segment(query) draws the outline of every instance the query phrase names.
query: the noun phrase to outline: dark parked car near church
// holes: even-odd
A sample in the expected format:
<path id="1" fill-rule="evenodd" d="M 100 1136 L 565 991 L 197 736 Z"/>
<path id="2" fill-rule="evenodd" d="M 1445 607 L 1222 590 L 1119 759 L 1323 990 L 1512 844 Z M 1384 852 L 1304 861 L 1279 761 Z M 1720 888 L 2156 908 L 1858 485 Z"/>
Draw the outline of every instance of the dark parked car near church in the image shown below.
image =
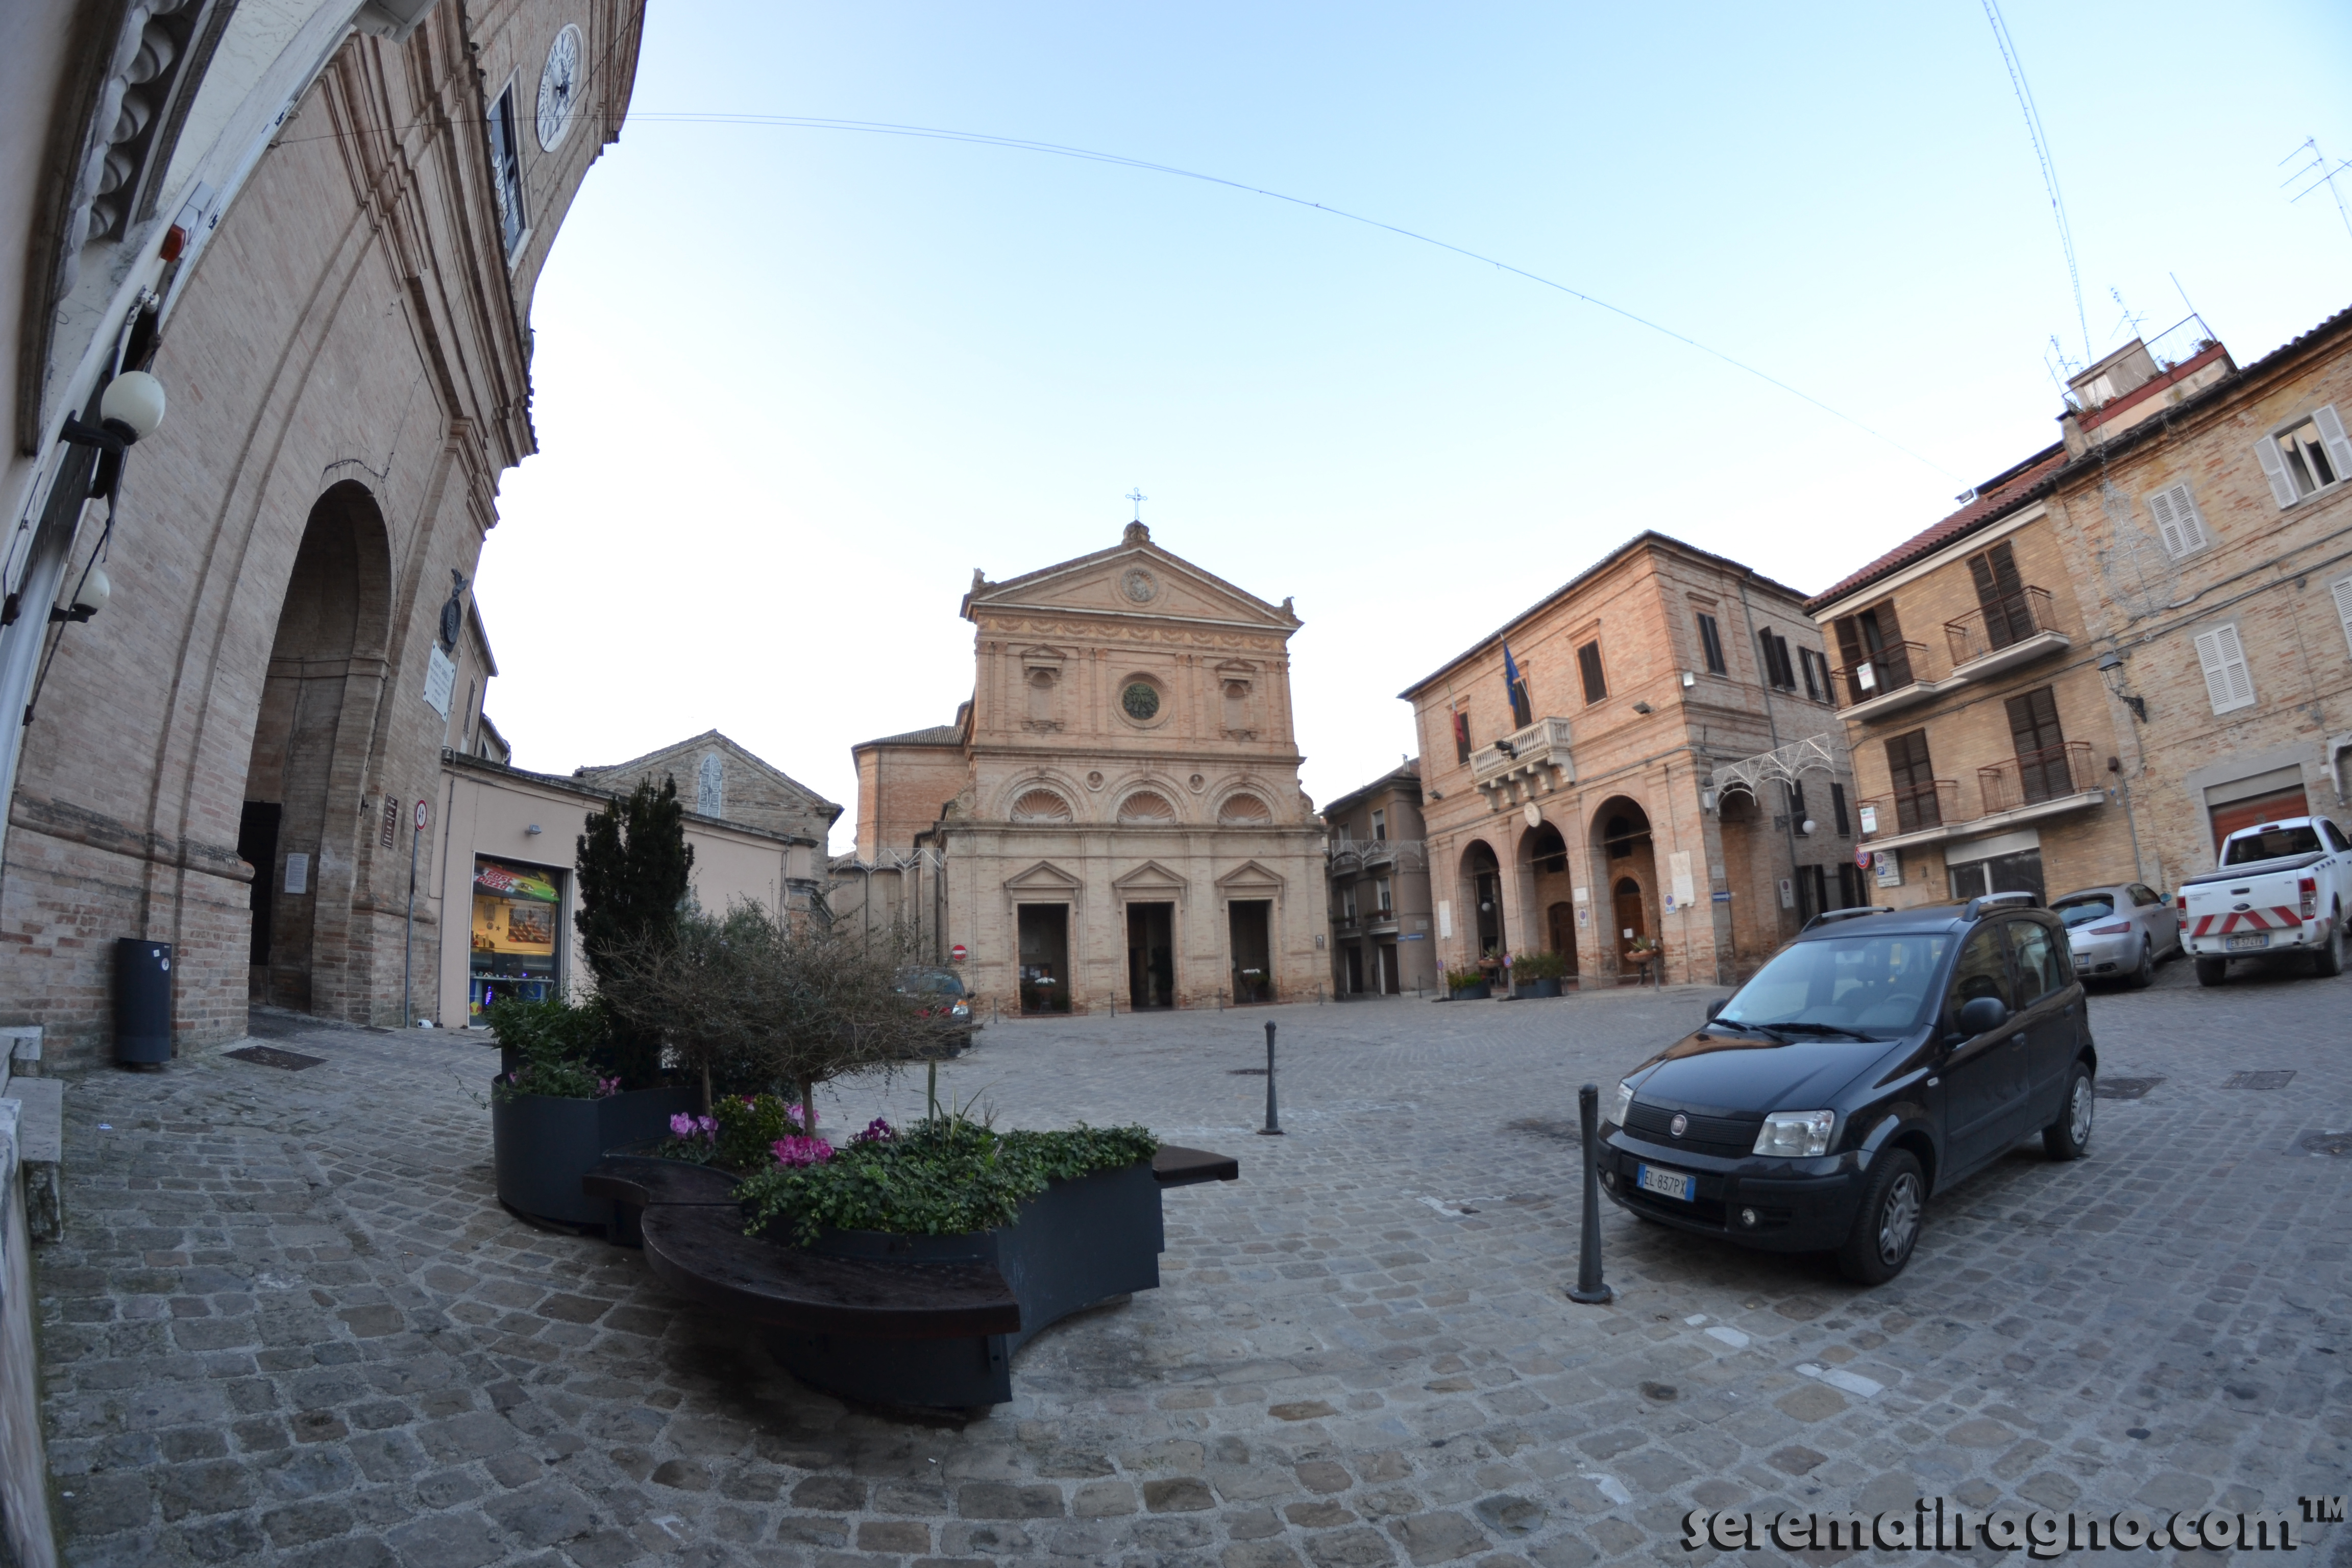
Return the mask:
<path id="1" fill-rule="evenodd" d="M 1706 1026 L 1642 1065 L 1617 1087 L 1596 1155 L 1605 1193 L 1638 1217 L 1760 1248 L 1836 1252 L 1848 1277 L 1874 1285 L 1894 1278 L 1912 1256 L 1928 1194 L 1946 1191 L 2037 1131 L 2053 1159 L 2078 1159 L 2091 1136 L 2096 1061 L 2083 994 L 2061 921 L 2022 894 L 1998 894 L 1960 904 L 1836 911 L 1817 919 L 1723 1005 Z"/>

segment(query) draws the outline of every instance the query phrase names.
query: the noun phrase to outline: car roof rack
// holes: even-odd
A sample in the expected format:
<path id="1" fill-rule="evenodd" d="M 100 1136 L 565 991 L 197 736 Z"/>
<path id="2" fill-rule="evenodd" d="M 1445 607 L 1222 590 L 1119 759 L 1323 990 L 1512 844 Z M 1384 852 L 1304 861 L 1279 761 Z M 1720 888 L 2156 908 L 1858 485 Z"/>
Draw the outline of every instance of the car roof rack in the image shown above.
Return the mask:
<path id="1" fill-rule="evenodd" d="M 1823 911 L 1810 919 L 1801 930 L 1801 934 L 1824 923 L 1859 917 L 1891 912 L 1883 908 L 1872 906 L 1856 907 Z"/>
<path id="2" fill-rule="evenodd" d="M 2009 907 L 2037 908 L 2037 896 L 2029 890 L 2014 890 L 1978 896 L 1969 900 L 1962 918 L 1972 920 L 1986 910 Z"/>

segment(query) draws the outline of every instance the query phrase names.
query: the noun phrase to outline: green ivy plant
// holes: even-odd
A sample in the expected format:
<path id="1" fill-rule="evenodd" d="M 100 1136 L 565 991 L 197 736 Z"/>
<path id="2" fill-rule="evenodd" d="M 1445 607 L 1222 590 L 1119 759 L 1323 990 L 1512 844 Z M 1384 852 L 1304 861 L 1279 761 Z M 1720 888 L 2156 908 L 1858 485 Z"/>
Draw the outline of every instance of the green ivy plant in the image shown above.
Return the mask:
<path id="1" fill-rule="evenodd" d="M 822 1163 L 795 1167 L 776 1166 L 746 1179 L 735 1191 L 750 1217 L 746 1230 L 809 1246 L 829 1228 L 933 1236 L 971 1234 L 1013 1224 L 1023 1202 L 1045 1191 L 1049 1183 L 1148 1161 L 1160 1148 L 1156 1137 L 1141 1126 L 999 1132 L 965 1116 L 940 1116 L 885 1136 L 856 1140 Z"/>

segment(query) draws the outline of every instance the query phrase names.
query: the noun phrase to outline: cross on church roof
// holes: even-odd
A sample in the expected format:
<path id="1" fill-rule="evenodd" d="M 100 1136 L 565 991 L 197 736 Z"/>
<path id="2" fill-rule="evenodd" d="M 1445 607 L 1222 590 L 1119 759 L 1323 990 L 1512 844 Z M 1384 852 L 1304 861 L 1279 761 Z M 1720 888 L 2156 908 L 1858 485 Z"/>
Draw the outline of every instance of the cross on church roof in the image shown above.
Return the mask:
<path id="1" fill-rule="evenodd" d="M 1140 504 L 1150 498 L 1140 492 L 1139 488 L 1129 492 L 1124 499 L 1128 499 L 1135 504 L 1134 521 L 1139 521 L 1139 511 Z"/>

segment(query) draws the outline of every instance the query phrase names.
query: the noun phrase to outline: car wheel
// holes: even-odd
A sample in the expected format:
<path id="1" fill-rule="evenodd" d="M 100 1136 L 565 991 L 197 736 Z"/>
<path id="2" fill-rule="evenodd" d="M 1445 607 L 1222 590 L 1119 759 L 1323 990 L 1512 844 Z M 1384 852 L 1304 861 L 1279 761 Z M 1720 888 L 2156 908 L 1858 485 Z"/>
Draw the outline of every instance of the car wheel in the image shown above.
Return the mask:
<path id="1" fill-rule="evenodd" d="M 2127 983 L 2133 989 L 2144 989 L 2152 984 L 2155 978 L 2155 963 L 2151 942 L 2144 937 L 2142 954 L 2138 965 L 2127 977 Z"/>
<path id="2" fill-rule="evenodd" d="M 2053 1161 L 2073 1161 L 2084 1155 L 2094 1124 L 2095 1084 L 2089 1069 L 2078 1060 L 2071 1071 L 2058 1119 L 2044 1129 L 2042 1134 L 2046 1155 Z"/>
<path id="3" fill-rule="evenodd" d="M 2196 979 L 2200 985 L 2209 987 L 2221 985 L 2225 980 L 2227 963 L 2226 959 L 2198 956 L 2194 962 Z"/>
<path id="4" fill-rule="evenodd" d="M 1839 1254 L 1840 1269 L 1850 1279 L 1866 1285 L 1883 1284 L 1897 1276 L 1908 1262 L 1920 1232 L 1926 1194 L 1924 1173 L 1917 1159 L 1906 1149 L 1884 1151 L 1875 1162 L 1850 1235 Z"/>
<path id="5" fill-rule="evenodd" d="M 2328 940 L 2312 956 L 2313 973 L 2323 977 L 2333 977 L 2342 973 L 2346 965 L 2346 940 L 2342 910 L 2339 906 L 2332 914 Z"/>

